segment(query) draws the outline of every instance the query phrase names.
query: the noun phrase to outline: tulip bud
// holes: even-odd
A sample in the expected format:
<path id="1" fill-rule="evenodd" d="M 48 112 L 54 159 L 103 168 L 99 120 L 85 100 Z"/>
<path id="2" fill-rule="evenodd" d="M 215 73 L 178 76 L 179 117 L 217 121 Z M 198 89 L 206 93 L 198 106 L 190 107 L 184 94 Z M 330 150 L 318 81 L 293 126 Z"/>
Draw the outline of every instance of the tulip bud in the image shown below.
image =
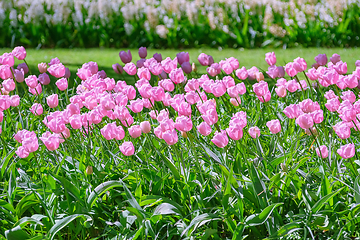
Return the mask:
<path id="1" fill-rule="evenodd" d="M 287 172 L 288 171 L 288 167 L 285 165 L 287 164 L 281 163 L 280 166 L 283 172 Z"/>
<path id="2" fill-rule="evenodd" d="M 187 138 L 188 137 L 186 132 L 181 131 L 181 133 L 182 137 Z"/>
<path id="3" fill-rule="evenodd" d="M 39 62 L 38 67 L 40 73 L 45 73 L 47 70 L 47 64 L 45 63 L 40 63 Z"/>
<path id="4" fill-rule="evenodd" d="M 192 71 L 196 73 L 197 72 L 197 68 L 195 63 L 193 61 L 192 66 Z"/>
<path id="5" fill-rule="evenodd" d="M 93 173 L 93 167 L 91 166 L 87 166 L 86 170 L 86 174 L 88 175 L 92 175 Z"/>

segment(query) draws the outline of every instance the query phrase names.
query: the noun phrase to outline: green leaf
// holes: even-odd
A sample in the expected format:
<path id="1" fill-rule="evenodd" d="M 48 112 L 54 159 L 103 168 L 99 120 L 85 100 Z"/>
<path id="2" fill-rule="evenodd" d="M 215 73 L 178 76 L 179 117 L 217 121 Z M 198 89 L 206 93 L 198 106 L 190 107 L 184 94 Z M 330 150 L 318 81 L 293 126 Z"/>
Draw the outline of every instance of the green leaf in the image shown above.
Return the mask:
<path id="1" fill-rule="evenodd" d="M 57 175 L 52 175 L 57 181 L 61 183 L 65 190 L 66 191 L 70 193 L 70 195 L 71 195 L 83 205 L 83 200 L 81 198 L 80 191 L 75 185 L 65 178 L 61 176 Z"/>
<path id="2" fill-rule="evenodd" d="M 38 220 L 30 217 L 25 217 L 21 218 L 16 224 L 15 222 L 15 226 L 19 226 L 22 227 L 28 224 L 38 224 L 42 226 L 44 225 Z"/>
<path id="3" fill-rule="evenodd" d="M 165 215 L 170 214 L 181 215 L 179 210 L 174 206 L 168 203 L 163 203 L 156 207 L 156 209 L 154 211 L 153 215 Z"/>
<path id="4" fill-rule="evenodd" d="M 283 237 L 295 231 L 300 230 L 302 229 L 301 224 L 297 222 L 291 222 L 281 227 L 278 231 L 274 233 L 270 236 L 269 237 L 264 239 L 265 240 L 276 239 L 280 239 L 278 238 Z"/>
<path id="5" fill-rule="evenodd" d="M 108 181 L 103 183 L 102 183 L 95 188 L 94 191 L 92 191 L 87 200 L 87 203 L 90 207 L 91 208 L 95 202 L 102 194 L 111 189 L 115 187 L 122 187 L 123 185 L 123 183 L 119 181 Z"/>
<path id="6" fill-rule="evenodd" d="M 56 220 L 56 222 L 54 226 L 50 229 L 48 233 L 50 238 L 50 240 L 52 240 L 59 231 L 70 223 L 77 218 L 79 218 L 80 217 L 85 219 L 85 221 L 90 221 L 93 219 L 89 216 L 84 214 L 75 214 L 66 217 L 60 220 Z"/>
<path id="7" fill-rule="evenodd" d="M 263 210 L 260 214 L 254 214 L 246 218 L 245 223 L 247 225 L 251 226 L 255 226 L 259 225 L 264 224 L 271 214 L 275 208 L 283 204 L 284 203 L 277 203 L 270 205 Z"/>
<path id="8" fill-rule="evenodd" d="M 13 229 L 5 231 L 5 236 L 7 240 L 23 240 L 28 239 L 31 237 L 23 230 L 22 230 L 20 226 L 17 226 L 13 228 Z"/>
<path id="9" fill-rule="evenodd" d="M 329 194 L 323 197 L 317 202 L 315 204 L 311 209 L 311 210 L 313 213 L 317 213 L 324 205 L 325 203 L 331 199 L 341 191 L 344 187 L 343 187 L 339 189 L 335 192 Z"/>
<path id="10" fill-rule="evenodd" d="M 181 237 L 185 234 L 190 233 L 188 235 L 192 233 L 194 231 L 199 227 L 200 227 L 208 222 L 212 221 L 221 220 L 221 219 L 218 215 L 211 213 L 204 213 L 194 218 L 182 233 L 181 236 Z"/>
<path id="11" fill-rule="evenodd" d="M 360 175 L 358 176 L 357 176 L 354 183 L 355 197 L 356 203 L 359 204 L 360 202 Z"/>

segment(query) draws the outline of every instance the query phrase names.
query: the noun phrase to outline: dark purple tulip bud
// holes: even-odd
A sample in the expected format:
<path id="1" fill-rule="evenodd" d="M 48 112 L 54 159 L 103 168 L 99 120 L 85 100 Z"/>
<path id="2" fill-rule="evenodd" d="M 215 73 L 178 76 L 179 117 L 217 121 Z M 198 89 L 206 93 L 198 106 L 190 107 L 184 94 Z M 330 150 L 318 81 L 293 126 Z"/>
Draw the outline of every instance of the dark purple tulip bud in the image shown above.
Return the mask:
<path id="1" fill-rule="evenodd" d="M 181 65 L 182 70 L 187 74 L 191 73 L 192 69 L 192 67 L 190 63 L 188 62 L 183 62 Z"/>
<path id="2" fill-rule="evenodd" d="M 146 47 L 140 47 L 138 52 L 141 59 L 142 58 L 143 59 L 144 57 L 145 59 L 147 55 L 147 51 Z"/>
<path id="3" fill-rule="evenodd" d="M 127 63 L 131 62 L 132 60 L 132 56 L 130 50 L 128 50 L 127 54 L 125 51 L 121 51 L 119 54 L 121 61 L 126 64 Z"/>
<path id="4" fill-rule="evenodd" d="M 162 60 L 162 55 L 159 53 L 155 53 L 153 56 L 153 57 L 159 64 Z"/>

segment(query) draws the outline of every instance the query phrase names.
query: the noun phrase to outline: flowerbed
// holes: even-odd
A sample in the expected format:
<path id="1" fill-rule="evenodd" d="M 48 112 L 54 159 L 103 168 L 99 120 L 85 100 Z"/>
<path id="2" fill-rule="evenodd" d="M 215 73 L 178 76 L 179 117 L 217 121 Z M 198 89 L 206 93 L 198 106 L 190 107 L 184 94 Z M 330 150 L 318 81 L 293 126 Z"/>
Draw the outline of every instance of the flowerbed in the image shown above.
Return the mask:
<path id="1" fill-rule="evenodd" d="M 357 237 L 360 200 L 358 148 L 359 144 L 360 114 L 359 88 L 360 64 L 356 61 L 356 70 L 348 75 L 347 66 L 336 53 L 329 60 L 323 53 L 315 57 L 316 61 L 309 70 L 306 61 L 299 57 L 283 66 L 277 66 L 275 53 L 266 53 L 265 60 L 270 65 L 266 72 L 259 71 L 255 66 L 249 69 L 239 66 L 238 60 L 232 57 L 215 64 L 211 56 L 201 53 L 198 58 L 200 65 L 207 66 L 207 74 L 200 74 L 190 63 L 188 54 L 182 51 L 174 58 L 163 59 L 160 53 L 148 59 L 146 48 L 139 48 L 140 60 L 133 64 L 130 51 L 118 54 L 125 65 L 114 64 L 113 68 L 120 78 L 126 74 L 135 76 L 135 86 L 129 85 L 124 81 L 108 78 L 95 62 L 84 63 L 75 76 L 71 76 L 59 59 L 55 58 L 48 63 L 39 63 L 37 73 L 28 73 L 25 48 L 17 46 L 12 52 L 3 54 L 0 58 L 1 93 L 0 97 L 1 151 L 0 177 L 2 194 L 0 201 L 1 234 L 8 239 L 76 239 L 213 238 L 242 239 L 246 236 L 257 238 L 334 238 Z M 68 89 L 68 81 L 74 81 L 76 87 Z"/>
<path id="2" fill-rule="evenodd" d="M 85 0 L 81 1 L 59 0 L 37 0 L 35 1 L 1 1 L 0 6 L 0 46 L 12 48 L 17 45 L 36 47 L 96 47 L 137 48 L 141 46 L 148 46 L 158 48 L 176 48 L 209 46 L 213 47 L 250 48 L 263 46 L 288 47 L 304 46 L 331 47 L 349 47 L 358 46 L 359 36 L 359 0 L 331 0 L 317 1 L 304 0 L 291 1 L 275 0 L 255 1 L 251 0 L 237 1 L 230 0 L 226 1 L 213 0 L 209 1 L 182 1 L 178 0 L 146 1 L 123 1 Z"/>

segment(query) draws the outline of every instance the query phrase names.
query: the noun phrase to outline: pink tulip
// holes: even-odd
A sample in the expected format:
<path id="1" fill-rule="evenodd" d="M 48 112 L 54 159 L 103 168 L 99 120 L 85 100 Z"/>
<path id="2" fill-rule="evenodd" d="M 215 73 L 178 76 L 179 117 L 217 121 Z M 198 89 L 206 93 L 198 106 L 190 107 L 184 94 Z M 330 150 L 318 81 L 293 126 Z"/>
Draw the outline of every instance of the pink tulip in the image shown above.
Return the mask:
<path id="1" fill-rule="evenodd" d="M 8 65 L 9 67 L 13 67 L 14 65 L 14 57 L 12 53 L 2 53 L 4 54 L 0 56 L 0 64 L 3 65 Z"/>
<path id="2" fill-rule="evenodd" d="M 335 64 L 337 65 L 334 65 L 334 69 L 336 70 L 338 74 L 346 74 L 347 72 L 347 65 L 346 61 L 345 63 L 341 61 L 340 61 Z"/>
<path id="3" fill-rule="evenodd" d="M 0 111 L 4 111 L 8 109 L 11 105 L 10 97 L 7 95 L 0 95 Z"/>
<path id="4" fill-rule="evenodd" d="M 220 97 L 226 93 L 226 88 L 223 82 L 217 81 L 215 83 L 211 84 L 211 93 L 214 94 L 215 97 Z"/>
<path id="5" fill-rule="evenodd" d="M 100 131 L 102 135 L 105 139 L 110 140 L 114 139 L 117 133 L 117 128 L 116 123 L 108 123 L 108 124 L 104 126 L 104 127 L 100 129 Z"/>
<path id="6" fill-rule="evenodd" d="M 216 131 L 211 141 L 218 147 L 221 148 L 223 148 L 228 144 L 229 140 L 227 134 L 225 130 L 223 130 L 220 132 Z"/>
<path id="7" fill-rule="evenodd" d="M 355 154 L 355 145 L 352 143 L 348 144 L 347 144 L 340 147 L 341 148 L 337 150 L 337 152 L 342 158 L 347 159 L 348 159 L 354 156 Z"/>
<path id="8" fill-rule="evenodd" d="M 177 69 L 172 70 L 169 75 L 170 78 L 173 83 L 177 84 L 182 83 L 185 79 L 184 73 L 183 72 L 181 68 L 177 68 Z"/>
<path id="9" fill-rule="evenodd" d="M 294 59 L 294 65 L 293 65 L 296 70 L 296 71 L 301 72 L 305 71 L 307 69 L 307 65 L 306 61 L 302 58 L 298 57 L 299 58 Z"/>
<path id="10" fill-rule="evenodd" d="M 327 146 L 323 145 L 319 147 L 321 148 L 319 149 L 320 148 L 316 148 L 316 152 L 319 157 L 322 158 L 327 158 L 328 156 L 328 150 Z"/>
<path id="11" fill-rule="evenodd" d="M 275 65 L 270 66 L 268 67 L 268 71 L 265 72 L 270 76 L 270 78 L 276 79 L 275 78 L 279 76 L 279 68 Z"/>
<path id="12" fill-rule="evenodd" d="M 342 94 L 341 98 L 343 101 L 348 100 L 352 103 L 354 103 L 356 100 L 356 95 L 350 90 L 348 91 L 342 92 Z"/>
<path id="13" fill-rule="evenodd" d="M 30 110 L 33 114 L 37 116 L 42 114 L 43 113 L 43 109 L 42 105 L 38 103 L 34 103 L 30 109 Z"/>
<path id="14" fill-rule="evenodd" d="M 197 128 L 198 132 L 204 136 L 208 136 L 212 131 L 211 126 L 205 122 L 202 122 L 201 124 L 197 126 Z"/>
<path id="15" fill-rule="evenodd" d="M 141 79 L 145 79 L 149 81 L 151 78 L 151 74 L 149 69 L 144 67 L 139 68 L 137 70 L 137 74 L 140 80 Z"/>
<path id="16" fill-rule="evenodd" d="M 21 146 L 14 152 L 21 158 L 27 158 L 29 156 L 29 152 L 22 146 Z"/>
<path id="17" fill-rule="evenodd" d="M 43 63 L 39 63 L 38 66 L 39 71 L 41 74 L 46 72 L 48 67 L 47 64 L 42 62 Z"/>
<path id="18" fill-rule="evenodd" d="M 326 104 L 325 103 L 325 107 L 331 112 L 334 112 L 338 110 L 340 105 L 340 102 L 338 98 L 333 98 L 329 100 L 328 100 Z"/>
<path id="19" fill-rule="evenodd" d="M 198 57 L 198 59 L 199 63 L 203 66 L 208 66 L 212 64 L 213 62 L 212 58 L 211 56 L 204 53 L 201 53 Z"/>
<path id="20" fill-rule="evenodd" d="M 274 52 L 268 52 L 270 53 L 266 53 L 265 56 L 265 61 L 271 66 L 276 64 L 276 56 Z"/>
<path id="21" fill-rule="evenodd" d="M 169 74 L 173 70 L 177 68 L 177 58 L 176 58 L 173 60 L 170 59 L 172 58 L 167 57 L 165 60 L 161 61 L 161 65 L 162 65 L 164 71 Z"/>
<path id="22" fill-rule="evenodd" d="M 124 154 L 126 156 L 130 156 L 134 154 L 135 151 L 134 146 L 132 142 L 126 141 L 128 142 L 124 142 L 119 148 L 123 155 Z"/>
<path id="23" fill-rule="evenodd" d="M 123 69 L 124 69 L 125 72 L 130 75 L 135 75 L 137 72 L 136 65 L 134 63 L 128 62 L 130 63 L 126 63 L 126 64 Z"/>
<path id="24" fill-rule="evenodd" d="M 178 137 L 177 133 L 175 129 L 171 130 L 168 130 L 162 133 L 162 139 L 166 140 L 165 141 L 168 145 L 172 145 L 178 142 Z"/>
<path id="25" fill-rule="evenodd" d="M 264 81 L 262 81 L 253 85 L 253 90 L 256 95 L 261 97 L 264 96 L 269 92 L 268 83 Z"/>
<path id="26" fill-rule="evenodd" d="M 222 70 L 227 74 L 231 74 L 233 71 L 233 69 L 230 63 L 226 62 L 226 63 L 222 65 Z"/>
<path id="27" fill-rule="evenodd" d="M 58 101 L 58 96 L 57 94 L 53 94 L 51 95 L 46 98 L 48 106 L 51 108 L 56 108 L 58 105 L 59 99 Z"/>
<path id="28" fill-rule="evenodd" d="M 55 118 L 48 122 L 47 125 L 51 131 L 55 133 L 59 133 L 63 132 L 66 128 L 64 121 L 61 117 L 56 117 L 58 118 Z"/>
<path id="29" fill-rule="evenodd" d="M 236 125 L 233 125 L 226 129 L 226 131 L 229 137 L 233 140 L 238 140 L 242 138 L 243 134 L 243 129 Z"/>
<path id="30" fill-rule="evenodd" d="M 243 68 L 237 69 L 235 73 L 238 78 L 243 80 L 247 78 L 248 76 L 248 72 L 245 67 L 241 67 Z"/>
<path id="31" fill-rule="evenodd" d="M 26 56 L 27 53 L 26 52 L 25 48 L 22 46 L 17 46 L 19 47 L 15 47 L 12 52 L 12 55 L 16 57 L 19 60 L 24 60 Z"/>
<path id="32" fill-rule="evenodd" d="M 275 91 L 279 97 L 283 98 L 284 97 L 287 95 L 286 87 L 284 86 L 280 86 L 276 88 L 275 87 Z"/>
<path id="33" fill-rule="evenodd" d="M 326 54 L 320 54 L 316 56 L 315 59 L 315 61 L 319 64 L 317 65 L 324 66 L 326 65 L 328 60 Z"/>
<path id="34" fill-rule="evenodd" d="M 146 134 L 150 132 L 151 130 L 151 126 L 149 121 L 144 121 L 140 123 L 141 132 Z"/>
<path id="35" fill-rule="evenodd" d="M 341 60 L 341 59 L 340 55 L 339 55 L 335 53 L 335 54 L 332 55 L 332 57 L 330 57 L 330 60 L 334 65 Z"/>
<path id="36" fill-rule="evenodd" d="M 81 116 L 77 114 L 73 115 L 72 115 L 69 120 L 70 124 L 73 129 L 80 129 L 82 127 Z"/>
<path id="37" fill-rule="evenodd" d="M 322 122 L 324 119 L 323 112 L 320 108 L 320 110 L 317 110 L 311 113 L 311 115 L 315 124 L 316 122 L 317 124 Z"/>
<path id="38" fill-rule="evenodd" d="M 14 71 L 14 77 L 16 81 L 20 83 L 24 81 L 24 72 L 20 70 L 16 69 Z"/>
<path id="39" fill-rule="evenodd" d="M 26 63 L 20 63 L 17 67 L 18 70 L 23 70 L 24 74 L 27 74 L 29 71 L 29 69 Z"/>
<path id="40" fill-rule="evenodd" d="M 281 125 L 279 120 L 277 118 L 276 120 L 272 120 L 267 122 L 266 125 L 269 129 L 272 134 L 276 134 L 280 132 L 281 130 Z"/>
<path id="41" fill-rule="evenodd" d="M 301 114 L 296 120 L 296 123 L 303 129 L 307 129 L 311 128 L 314 124 L 313 118 L 312 118 L 311 114 L 309 114 L 303 113 L 305 114 Z"/>
<path id="42" fill-rule="evenodd" d="M 136 138 L 140 137 L 142 130 L 141 132 L 141 127 L 138 125 L 134 125 L 132 126 L 128 129 L 129 133 L 132 138 Z"/>
<path id="43" fill-rule="evenodd" d="M 68 82 L 66 78 L 62 78 L 58 80 L 57 80 L 55 84 L 56 84 L 56 85 L 59 89 L 61 91 L 65 91 L 68 87 Z"/>
<path id="44" fill-rule="evenodd" d="M 164 89 L 160 87 L 153 87 L 151 90 L 151 94 L 155 101 L 162 101 L 164 99 L 165 95 Z"/>
<path id="45" fill-rule="evenodd" d="M 292 62 L 288 63 L 285 66 L 285 70 L 287 74 L 291 77 L 294 77 L 298 72 L 295 68 L 294 63 Z"/>
<path id="46" fill-rule="evenodd" d="M 63 77 L 65 74 L 65 66 L 61 63 L 52 65 L 47 69 L 49 73 L 53 76 L 57 78 Z"/>
<path id="47" fill-rule="evenodd" d="M 43 133 L 41 138 L 40 139 L 44 144 L 49 151 L 53 151 L 59 148 L 60 141 L 59 140 L 59 136 L 56 134 L 51 134 L 51 133 L 47 131 L 48 132 Z"/>
<path id="48" fill-rule="evenodd" d="M 269 90 L 264 96 L 257 96 L 261 103 L 262 101 L 262 103 L 270 101 L 271 97 L 271 94 Z"/>
<path id="49" fill-rule="evenodd" d="M 130 101 L 130 105 L 128 105 L 129 109 L 133 111 L 134 113 L 138 113 L 142 111 L 143 109 L 143 103 L 142 99 L 141 99 L 137 98 L 139 99 L 133 100 Z"/>
<path id="50" fill-rule="evenodd" d="M 256 138 L 260 136 L 260 129 L 256 126 L 254 127 L 249 128 L 248 132 L 249 134 L 252 138 Z"/>
<path id="51" fill-rule="evenodd" d="M 36 76 L 35 75 L 31 75 L 29 76 L 25 79 L 25 83 L 26 83 L 28 87 L 32 88 L 36 88 L 38 84 L 38 80 Z"/>
<path id="52" fill-rule="evenodd" d="M 314 102 L 310 99 L 307 99 L 303 100 L 303 101 L 299 103 L 299 106 L 304 113 L 309 113 L 320 109 L 319 104 L 316 102 Z"/>
<path id="53" fill-rule="evenodd" d="M 359 82 L 357 76 L 353 74 L 352 74 L 345 76 L 343 79 L 346 84 L 348 88 L 352 89 L 358 87 Z"/>
<path id="54" fill-rule="evenodd" d="M 113 63 L 112 67 L 115 73 L 120 74 L 122 74 L 123 70 L 123 67 L 118 63 L 114 64 Z"/>
<path id="55" fill-rule="evenodd" d="M 36 136 L 37 135 L 23 139 L 22 144 L 22 145 L 25 149 L 26 151 L 30 153 L 33 152 L 37 151 L 39 146 L 38 144 L 38 140 Z"/>
<path id="56" fill-rule="evenodd" d="M 39 75 L 38 80 L 42 85 L 48 85 L 50 83 L 50 79 L 48 75 L 45 73 L 43 73 Z"/>
<path id="57" fill-rule="evenodd" d="M 345 123 L 343 122 L 341 122 L 332 127 L 334 128 L 332 129 L 334 129 L 336 134 L 337 134 L 339 138 L 344 139 L 346 139 L 350 137 L 351 133 L 350 127 Z"/>
<path id="58" fill-rule="evenodd" d="M 297 118 L 300 114 L 300 109 L 298 105 L 296 104 L 292 104 L 288 106 L 283 110 L 285 111 L 283 111 L 286 116 L 291 119 Z"/>
<path id="59" fill-rule="evenodd" d="M 316 69 L 314 68 L 310 68 L 312 69 L 309 69 L 307 73 L 306 72 L 307 77 L 311 80 L 317 80 L 318 78 L 318 74 Z"/>
<path id="60" fill-rule="evenodd" d="M 325 92 L 324 97 L 328 100 L 332 99 L 333 98 L 338 98 L 338 97 L 332 90 L 328 90 L 330 91 Z"/>
<path id="61" fill-rule="evenodd" d="M 60 60 L 56 57 L 52 59 L 51 59 L 48 65 L 50 66 L 55 64 L 59 64 L 60 62 Z"/>
<path id="62" fill-rule="evenodd" d="M 120 52 L 119 55 L 122 62 L 126 64 L 131 62 L 132 60 L 132 56 L 130 50 L 126 51 L 128 52 L 122 51 Z"/>
<path id="63" fill-rule="evenodd" d="M 20 101 L 20 97 L 17 95 L 13 95 L 11 96 L 10 97 L 10 105 L 13 107 L 15 107 L 19 105 Z"/>
<path id="64" fill-rule="evenodd" d="M 9 92 L 13 91 L 15 88 L 15 83 L 13 79 L 7 79 L 3 81 L 2 84 L 5 90 Z"/>
<path id="65" fill-rule="evenodd" d="M 183 132 L 187 132 L 191 130 L 193 126 L 191 119 L 192 118 L 190 118 L 186 116 L 180 116 L 176 118 L 176 120 L 175 125 L 174 125 L 176 129 Z"/>

